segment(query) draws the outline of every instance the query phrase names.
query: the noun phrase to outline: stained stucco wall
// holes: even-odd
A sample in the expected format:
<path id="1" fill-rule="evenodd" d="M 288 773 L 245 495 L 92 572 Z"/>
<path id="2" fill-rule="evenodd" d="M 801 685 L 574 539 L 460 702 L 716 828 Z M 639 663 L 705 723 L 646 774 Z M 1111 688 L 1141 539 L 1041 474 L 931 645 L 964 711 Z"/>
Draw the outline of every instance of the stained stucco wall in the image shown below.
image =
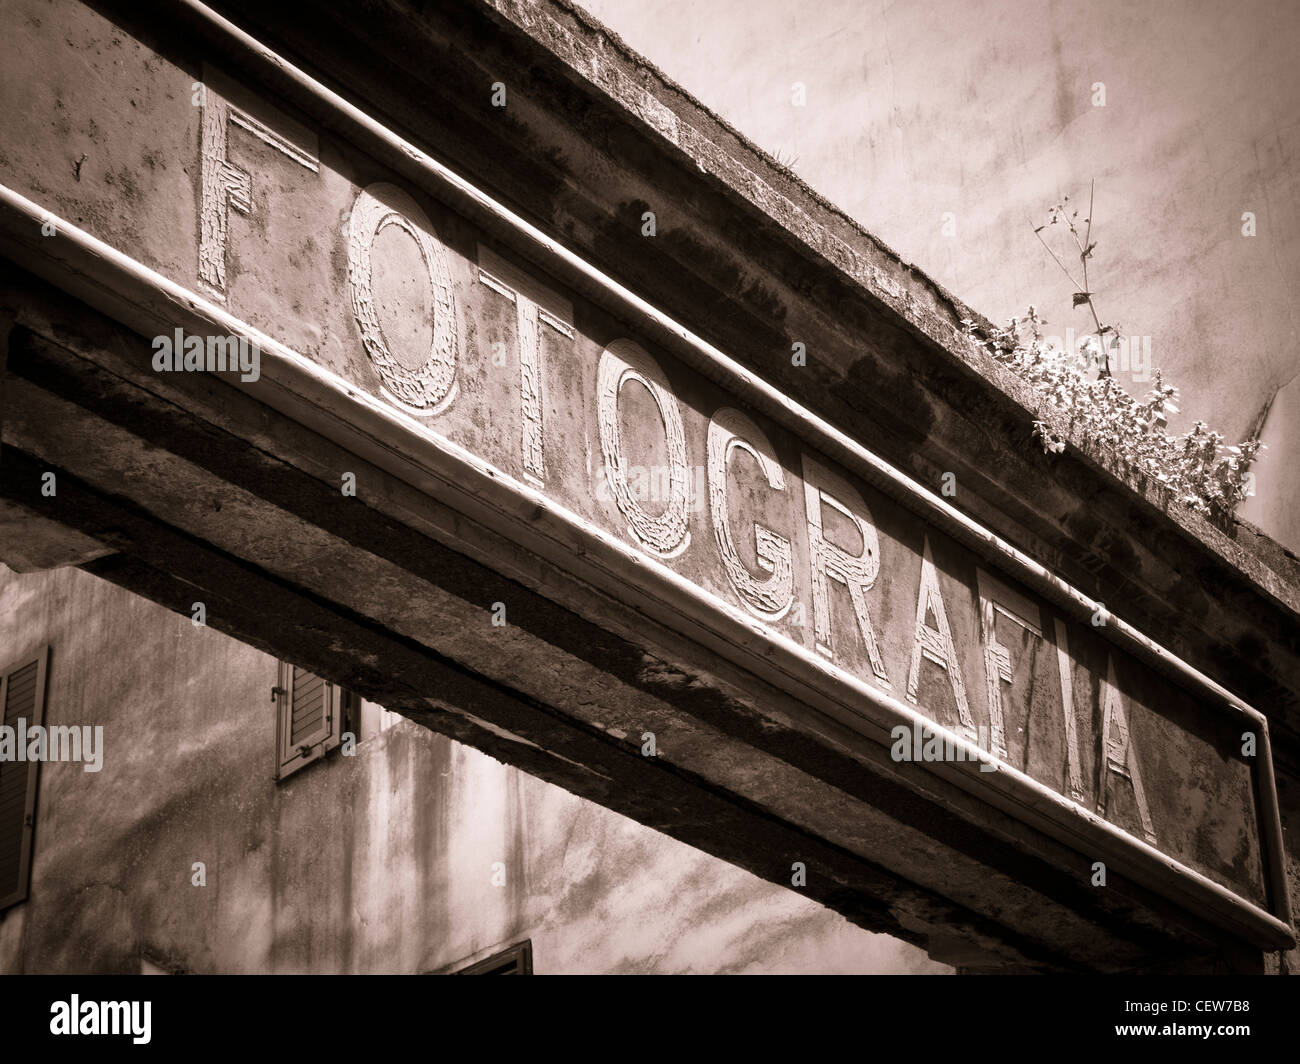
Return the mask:
<path id="1" fill-rule="evenodd" d="M 1086 202 L 1090 180 L 1097 180 L 1090 284 L 1104 318 L 1132 336 L 1151 337 L 1152 360 L 1184 394 L 1169 431 L 1181 433 L 1199 418 L 1237 442 L 1248 434 L 1265 403 L 1276 396 L 1262 436 L 1269 449 L 1257 467 L 1257 494 L 1238 511 L 1292 550 L 1300 550 L 1300 434 L 1295 423 L 1300 406 L 1300 127 L 1295 106 L 1300 97 L 1300 10 L 1291 0 L 1103 1 L 1085 4 L 1023 0 L 915 0 L 905 3 L 834 0 L 810 5 L 768 0 L 584 0 L 580 4 L 683 86 L 881 239 L 976 309 L 1000 321 L 1034 303 L 1058 334 L 1093 328 L 1086 308 L 1071 310 L 1071 286 L 1031 232 L 1062 193 Z M 1255 214 L 1256 236 L 1242 236 L 1245 212 Z M 1139 396 L 1151 385 L 1124 380 Z"/>
<path id="2" fill-rule="evenodd" d="M 78 764 L 46 763 L 41 770 L 30 897 L 0 917 L 0 972 L 139 972 L 142 962 L 198 972 L 415 972 L 441 970 L 519 939 L 531 938 L 537 972 L 856 972 L 945 970 L 900 941 L 860 930 L 829 910 L 405 720 L 359 745 L 355 757 L 333 756 L 278 785 L 273 781 L 275 660 L 259 651 L 73 568 L 20 576 L 0 567 L 0 657 L 6 662 L 47 642 L 52 646 L 45 723 L 104 725 L 103 770 L 86 774 Z M 207 886 L 191 885 L 195 861 L 206 864 Z M 505 886 L 492 885 L 493 862 L 505 864 Z"/>

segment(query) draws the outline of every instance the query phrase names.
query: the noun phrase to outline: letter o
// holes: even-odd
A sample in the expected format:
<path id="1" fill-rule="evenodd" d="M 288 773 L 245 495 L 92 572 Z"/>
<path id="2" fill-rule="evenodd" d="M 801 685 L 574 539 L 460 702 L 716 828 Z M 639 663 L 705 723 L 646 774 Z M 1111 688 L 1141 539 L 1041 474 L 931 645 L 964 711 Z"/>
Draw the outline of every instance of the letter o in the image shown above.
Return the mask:
<path id="1" fill-rule="evenodd" d="M 602 354 L 598 370 L 598 419 L 606 479 L 617 506 L 629 523 L 631 533 L 651 552 L 665 558 L 679 555 L 690 543 L 687 521 L 690 488 L 684 428 L 676 399 L 660 366 L 644 349 L 630 340 L 619 340 L 609 345 Z M 627 467 L 620 427 L 618 402 L 622 386 L 629 381 L 636 381 L 648 390 L 658 409 L 666 439 L 670 478 L 668 504 L 663 513 L 656 516 L 645 512 L 628 484 Z"/>
<path id="2" fill-rule="evenodd" d="M 454 298 L 445 248 L 433 236 L 429 219 L 410 195 L 391 183 L 375 183 L 359 192 L 351 213 L 348 236 L 348 270 L 354 314 L 365 349 L 379 372 L 385 397 L 416 415 L 427 416 L 441 412 L 455 399 L 458 344 Z M 388 226 L 397 226 L 415 241 L 426 267 L 433 296 L 433 341 L 429 358 L 414 370 L 406 368 L 393 356 L 380 326 L 374 302 L 371 255 L 374 239 Z"/>

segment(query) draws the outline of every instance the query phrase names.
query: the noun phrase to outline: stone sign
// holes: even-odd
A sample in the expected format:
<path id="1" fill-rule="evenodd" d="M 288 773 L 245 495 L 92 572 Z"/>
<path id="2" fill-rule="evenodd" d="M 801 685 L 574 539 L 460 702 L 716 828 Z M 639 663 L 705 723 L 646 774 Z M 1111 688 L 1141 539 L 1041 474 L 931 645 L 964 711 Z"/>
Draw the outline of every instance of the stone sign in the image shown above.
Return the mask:
<path id="1" fill-rule="evenodd" d="M 386 170 L 360 147 L 214 67 L 184 71 L 135 46 L 0 118 L 6 151 L 0 165 L 8 206 L 56 229 L 28 243 L 93 237 L 118 250 L 142 277 L 165 279 L 242 345 L 225 379 L 276 406 L 305 374 L 336 398 L 335 416 L 380 409 L 388 431 L 435 442 L 446 460 L 440 474 L 497 509 L 520 543 L 603 590 L 653 603 L 656 618 L 794 693 L 817 692 L 816 708 L 876 739 L 913 780 L 938 772 L 997 807 L 1048 829 L 1079 852 L 1082 882 L 1108 862 L 1134 860 L 1159 887 L 1277 937 L 1267 825 L 1277 817 L 1260 772 L 1262 720 L 1186 670 L 1153 668 L 1151 658 L 1171 657 L 1121 623 L 1122 604 L 1090 603 L 961 514 L 962 484 L 917 485 L 708 346 L 708 321 L 676 326 L 649 307 L 639 321 L 636 297 L 499 207 L 491 231 L 456 208 L 455 199 L 492 203 L 418 151 L 426 187 Z M 49 141 L 62 113 L 100 123 L 109 181 L 84 186 L 74 173 L 51 173 Z M 183 370 L 183 338 L 162 320 L 154 353 L 157 371 Z M 695 358 L 656 343 L 665 328 L 679 328 Z M 804 337 L 794 358 L 817 358 L 815 337 Z"/>

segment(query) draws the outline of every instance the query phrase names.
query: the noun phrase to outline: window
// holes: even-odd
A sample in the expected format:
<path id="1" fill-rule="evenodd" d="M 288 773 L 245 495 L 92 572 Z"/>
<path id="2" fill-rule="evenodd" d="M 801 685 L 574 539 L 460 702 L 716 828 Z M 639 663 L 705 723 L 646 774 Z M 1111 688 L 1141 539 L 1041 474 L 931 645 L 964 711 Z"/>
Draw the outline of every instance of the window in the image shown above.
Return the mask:
<path id="1" fill-rule="evenodd" d="M 0 705 L 5 728 L 13 730 L 2 733 L 13 748 L 12 754 L 6 750 L 4 759 L 0 759 L 0 911 L 24 900 L 28 893 L 40 761 L 20 760 L 17 745 L 28 730 L 43 724 L 44 700 L 49 650 L 48 645 L 37 653 L 11 664 L 0 673 Z"/>
<path id="2" fill-rule="evenodd" d="M 273 695 L 277 704 L 277 779 L 283 779 L 319 759 L 340 745 L 343 733 L 350 730 L 355 698 L 348 692 L 301 667 L 282 661 L 279 668 L 279 681 Z"/>
<path id="3" fill-rule="evenodd" d="M 533 975 L 531 940 L 526 940 L 454 973 L 460 975 Z"/>
<path id="4" fill-rule="evenodd" d="M 277 762 L 276 779 L 281 780 L 339 747 L 350 733 L 351 740 L 344 749 L 348 753 L 357 744 L 380 733 L 401 719 L 399 715 L 325 680 L 305 669 L 287 662 L 280 662 L 278 682 L 273 695 L 277 705 Z"/>

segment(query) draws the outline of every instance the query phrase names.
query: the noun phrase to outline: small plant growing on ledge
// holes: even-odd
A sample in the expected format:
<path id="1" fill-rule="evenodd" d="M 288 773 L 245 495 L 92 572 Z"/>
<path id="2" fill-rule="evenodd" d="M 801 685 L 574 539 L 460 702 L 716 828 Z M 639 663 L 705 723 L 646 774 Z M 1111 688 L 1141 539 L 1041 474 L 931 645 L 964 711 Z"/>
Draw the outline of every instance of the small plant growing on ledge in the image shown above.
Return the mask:
<path id="1" fill-rule="evenodd" d="M 983 329 L 967 318 L 962 321 L 968 338 L 1027 381 L 1048 401 L 1071 431 L 1080 433 L 1084 445 L 1102 450 L 1127 471 L 1156 481 L 1169 501 L 1175 500 L 1222 523 L 1230 520 L 1239 502 L 1252 493 L 1249 469 L 1264 445 L 1255 437 L 1231 447 L 1225 444 L 1224 437 L 1199 420 L 1184 435 L 1172 436 L 1165 431 L 1169 415 L 1178 413 L 1178 389 L 1164 383 L 1160 369 L 1155 369 L 1152 389 L 1140 400 L 1130 395 L 1111 374 L 1111 361 L 1123 338 L 1116 326 L 1103 324 L 1088 285 L 1088 262 L 1097 246 L 1091 238 L 1091 196 L 1088 217 L 1079 224 L 1076 210 L 1069 210 L 1068 196 L 1048 210 L 1049 221 L 1034 231 L 1074 286 L 1073 306 L 1088 305 L 1097 332 L 1084 338 L 1073 353 L 1042 334 L 1046 323 L 1031 305 L 1024 317 L 1012 317 L 1004 328 Z M 1079 284 L 1041 236 L 1043 228 L 1062 223 L 1079 251 L 1083 283 Z M 1045 420 L 1034 421 L 1034 434 L 1047 454 L 1065 451 L 1065 439 Z M 1088 374 L 1095 367 L 1098 375 L 1095 379 Z M 1082 236 L 1077 227 L 1087 226 Z"/>

